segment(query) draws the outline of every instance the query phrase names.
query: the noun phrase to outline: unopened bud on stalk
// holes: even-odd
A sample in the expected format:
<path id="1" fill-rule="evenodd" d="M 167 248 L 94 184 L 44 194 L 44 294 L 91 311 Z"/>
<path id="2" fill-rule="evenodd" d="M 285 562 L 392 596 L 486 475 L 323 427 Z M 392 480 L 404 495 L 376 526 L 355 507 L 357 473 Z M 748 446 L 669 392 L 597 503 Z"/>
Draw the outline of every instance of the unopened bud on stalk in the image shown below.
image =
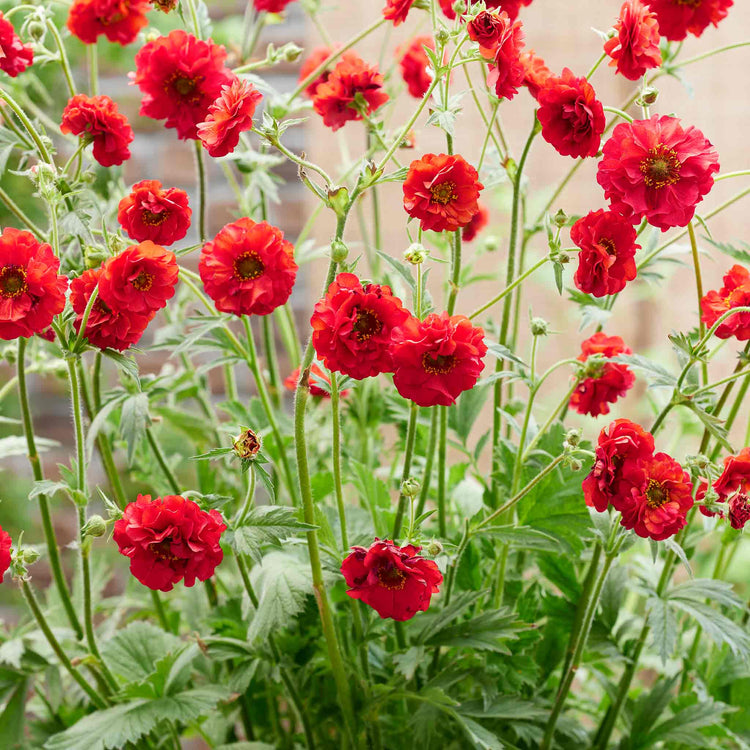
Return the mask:
<path id="1" fill-rule="evenodd" d="M 292 42 L 288 42 L 278 51 L 283 59 L 288 62 L 294 62 L 299 58 L 303 51 L 304 50 Z"/>
<path id="2" fill-rule="evenodd" d="M 711 463 L 708 457 L 702 454 L 698 454 L 696 455 L 687 456 L 685 463 L 688 468 L 694 468 L 700 472 L 704 472 L 709 468 Z"/>
<path id="3" fill-rule="evenodd" d="M 537 336 L 544 336 L 548 335 L 549 331 L 549 323 L 541 318 L 536 317 L 531 319 L 530 324 L 532 335 Z"/>
<path id="4" fill-rule="evenodd" d="M 30 547 L 24 547 L 17 553 L 17 560 L 26 565 L 33 565 L 41 556 L 40 552 L 36 548 Z"/>
<path id="5" fill-rule="evenodd" d="M 556 227 L 561 228 L 565 226 L 568 220 L 568 215 L 560 208 L 553 218 L 553 223 Z"/>
<path id="6" fill-rule="evenodd" d="M 428 255 L 427 249 L 420 243 L 412 243 L 404 253 L 404 259 L 409 263 L 413 265 L 418 265 L 424 262 Z"/>
<path id="7" fill-rule="evenodd" d="M 429 556 L 435 557 L 442 553 L 444 549 L 440 541 L 434 539 L 426 546 L 425 550 Z"/>
<path id="8" fill-rule="evenodd" d="M 337 263 L 343 263 L 347 259 L 349 251 L 345 243 L 339 240 L 334 240 L 331 244 L 331 259 Z"/>
<path id="9" fill-rule="evenodd" d="M 83 527 L 82 532 L 84 536 L 97 537 L 103 536 L 106 532 L 106 522 L 100 515 L 93 515 L 88 519 Z"/>
<path id="10" fill-rule="evenodd" d="M 253 458 L 258 454 L 261 448 L 261 439 L 253 430 L 248 428 L 238 436 L 235 439 L 233 443 L 233 450 L 238 457 L 245 460 Z"/>
<path id="11" fill-rule="evenodd" d="M 155 30 L 152 30 L 146 33 L 145 38 L 147 43 L 156 41 L 161 36 L 159 32 Z"/>
<path id="12" fill-rule="evenodd" d="M 444 46 L 449 41 L 450 37 L 449 33 L 446 29 L 442 28 L 437 31 L 435 35 L 435 39 L 437 43 Z M 463 10 L 458 12 L 466 11 L 465 10 L 466 7 L 464 2 L 461 2 L 460 5 Z"/>
<path id="13" fill-rule="evenodd" d="M 34 20 L 29 23 L 27 27 L 27 31 L 31 39 L 38 43 L 42 42 L 46 34 L 46 27 L 44 23 L 38 20 Z"/>
<path id="14" fill-rule="evenodd" d="M 402 483 L 401 488 L 401 492 L 405 497 L 409 497 L 411 498 L 416 497 L 420 490 L 421 486 L 419 482 L 415 479 L 413 477 L 409 477 Z"/>
<path id="15" fill-rule="evenodd" d="M 568 463 L 570 470 L 574 472 L 578 472 L 582 470 L 583 466 L 582 461 L 576 458 L 571 458 Z"/>
<path id="16" fill-rule="evenodd" d="M 86 267 L 90 269 L 99 267 L 111 254 L 104 248 L 92 245 L 86 245 L 84 248 L 84 256 Z"/>
<path id="17" fill-rule="evenodd" d="M 484 238 L 483 245 L 485 252 L 495 252 L 499 249 L 500 245 L 500 241 L 498 237 L 493 235 L 491 235 Z"/>
<path id="18" fill-rule="evenodd" d="M 571 447 L 576 447 L 580 443 L 581 437 L 581 429 L 571 429 L 566 433 L 565 440 L 565 444 Z"/>
<path id="19" fill-rule="evenodd" d="M 659 95 L 659 91 L 652 87 L 645 87 L 636 101 L 639 106 L 650 105 L 654 104 L 657 100 Z"/>
<path id="20" fill-rule="evenodd" d="M 152 0 L 152 4 L 158 9 L 165 13 L 169 13 L 171 10 L 175 9 L 178 3 L 178 0 Z"/>

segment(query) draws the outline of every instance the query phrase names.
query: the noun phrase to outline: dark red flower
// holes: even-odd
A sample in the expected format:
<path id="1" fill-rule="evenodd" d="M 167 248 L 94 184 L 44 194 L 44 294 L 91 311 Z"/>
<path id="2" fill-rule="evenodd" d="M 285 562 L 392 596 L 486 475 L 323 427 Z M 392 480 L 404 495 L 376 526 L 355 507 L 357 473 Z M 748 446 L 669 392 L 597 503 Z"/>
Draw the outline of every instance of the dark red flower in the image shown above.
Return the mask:
<path id="1" fill-rule="evenodd" d="M 433 38 L 427 35 L 415 37 L 405 44 L 398 48 L 396 55 L 398 59 L 402 77 L 406 84 L 411 96 L 421 99 L 427 91 L 434 77 L 426 70 L 431 64 L 423 47 L 435 49 Z"/>
<path id="2" fill-rule="evenodd" d="M 734 0 L 647 0 L 648 4 L 657 17 L 661 35 L 671 41 L 682 41 L 689 33 L 699 37 L 711 23 L 715 26 L 728 15 L 729 9 L 734 4 Z"/>
<path id="3" fill-rule="evenodd" d="M 686 516 L 694 502 L 692 495 L 693 486 L 689 476 L 679 463 L 666 453 L 656 453 L 651 459 L 643 463 L 642 468 L 644 477 L 639 487 L 634 487 L 629 495 L 616 498 L 619 502 L 613 502 L 615 508 L 622 513 L 621 525 L 625 528 L 634 530 L 638 536 L 659 541 L 674 535 L 686 525 Z"/>
<path id="4" fill-rule="evenodd" d="M 617 509 L 630 495 L 633 487 L 640 487 L 644 478 L 643 465 L 652 458 L 654 447 L 653 437 L 639 425 L 627 419 L 617 419 L 604 428 L 599 435 L 594 464 L 589 474 L 583 482 L 582 486 L 586 503 L 603 513 L 611 502 Z"/>
<path id="5" fill-rule="evenodd" d="M 737 494 L 729 501 L 728 516 L 732 528 L 739 530 L 743 529 L 748 520 L 750 520 L 750 500 L 746 494 Z"/>
<path id="6" fill-rule="evenodd" d="M 0 583 L 5 573 L 9 569 L 11 562 L 11 552 L 12 540 L 10 535 L 0 527 Z"/>
<path id="7" fill-rule="evenodd" d="M 631 223 L 615 212 L 599 210 L 589 213 L 574 224 L 570 229 L 571 241 L 582 250 L 578 254 L 578 266 L 574 279 L 577 288 L 596 297 L 601 297 L 621 292 L 628 282 L 636 278 L 637 272 L 634 258 L 636 251 L 640 246 L 636 244 L 637 233 Z"/>
<path id="8" fill-rule="evenodd" d="M 179 139 L 197 139 L 197 124 L 206 121 L 211 105 L 221 96 L 223 86 L 231 84 L 235 77 L 224 64 L 226 57 L 225 48 L 210 41 L 203 41 L 190 34 L 178 29 L 143 46 L 135 56 L 136 71 L 131 75 L 132 81 L 144 94 L 139 114 L 158 120 L 165 119 L 166 128 L 176 128 Z"/>
<path id="9" fill-rule="evenodd" d="M 410 10 L 414 0 L 386 0 L 386 5 L 383 10 L 383 17 L 387 20 L 391 20 L 394 26 L 400 25 L 406 18 Z"/>
<path id="10" fill-rule="evenodd" d="M 128 314 L 134 313 L 149 315 L 166 306 L 167 301 L 174 296 L 179 270 L 174 253 L 148 240 L 129 247 L 118 255 L 106 260 L 102 266 L 102 272 L 99 282 L 99 292 L 106 305 L 115 311 Z"/>
<path id="11" fill-rule="evenodd" d="M 156 180 L 144 180 L 134 185 L 130 193 L 119 202 L 118 211 L 118 221 L 129 237 L 139 242 L 149 240 L 159 245 L 169 245 L 184 238 L 190 225 L 191 210 L 188 205 L 188 196 L 184 191 L 177 188 L 162 189 L 162 183 Z"/>
<path id="12" fill-rule="evenodd" d="M 402 396 L 421 406 L 452 405 L 461 393 L 474 387 L 484 367 L 483 358 L 487 351 L 482 328 L 474 327 L 469 319 L 461 315 L 450 316 L 445 312 L 441 314 L 432 313 L 423 320 L 410 318 L 394 332 L 391 353 L 394 371 L 394 385 Z"/>
<path id="13" fill-rule="evenodd" d="M 714 517 L 718 515 L 720 518 L 724 518 L 724 511 L 716 509 L 710 509 L 706 504 L 699 504 L 699 510 L 701 514 L 707 517 Z M 698 503 L 702 503 L 705 499 L 708 487 L 708 483 L 706 479 L 701 479 L 695 497 L 695 501 Z"/>
<path id="14" fill-rule="evenodd" d="M 342 373 L 359 380 L 385 372 L 393 372 L 389 350 L 394 330 L 403 324 L 410 316 L 400 300 L 392 294 L 390 287 L 373 284 L 362 285 L 359 279 L 352 273 L 340 273 L 329 287 L 325 297 L 316 304 L 311 319 L 313 345 L 317 356 L 329 370 Z"/>
<path id="15" fill-rule="evenodd" d="M 240 134 L 252 128 L 254 112 L 262 97 L 259 91 L 246 80 L 235 78 L 231 85 L 225 85 L 220 96 L 210 107 L 205 121 L 197 125 L 198 137 L 211 157 L 221 157 L 233 151 L 239 143 Z"/>
<path id="16" fill-rule="evenodd" d="M 316 362 L 311 365 L 308 383 L 309 392 L 311 396 L 316 397 L 330 399 L 330 379 L 324 371 Z M 284 387 L 288 390 L 292 392 L 296 390 L 300 374 L 300 367 L 297 367 L 284 381 Z M 339 398 L 345 398 L 351 392 L 347 389 L 339 390 Z M 326 385 L 328 390 L 321 386 Z"/>
<path id="17" fill-rule="evenodd" d="M 71 33 L 86 44 L 95 44 L 99 35 L 105 35 L 110 42 L 115 42 L 125 46 L 135 41 L 140 30 L 147 25 L 146 12 L 152 8 L 148 0 L 74 0 L 69 11 L 67 26 Z"/>
<path id="18" fill-rule="evenodd" d="M 359 56 L 352 52 L 345 52 L 338 61 L 325 82 L 318 84 L 313 99 L 314 110 L 322 116 L 324 124 L 336 131 L 349 121 L 364 119 L 357 100 L 358 94 L 364 101 L 365 114 L 370 115 L 389 100 L 383 88 L 383 76 L 379 73 L 376 65 L 367 65 Z"/>
<path id="19" fill-rule="evenodd" d="M 80 94 L 70 98 L 62 113 L 61 132 L 65 134 L 69 133 L 89 139 L 93 144 L 93 157 L 104 167 L 119 165 L 131 157 L 129 146 L 133 139 L 133 131 L 125 115 L 119 113 L 117 105 L 112 99 L 104 95 L 90 97 Z"/>
<path id="20" fill-rule="evenodd" d="M 39 242 L 30 232 L 7 227 L 0 233 L 0 339 L 10 340 L 22 337 L 27 338 L 44 331 L 49 327 L 54 317 L 62 311 L 65 305 L 65 293 L 68 281 L 65 276 L 58 275 L 60 264 L 49 244 Z"/>
<path id="21" fill-rule="evenodd" d="M 478 211 L 478 197 L 483 185 L 479 182 L 477 171 L 459 155 L 427 154 L 411 163 L 403 187 L 405 211 L 412 217 L 420 219 L 422 230 L 443 231 L 455 231 L 460 228 L 467 226 Z"/>
<path id="22" fill-rule="evenodd" d="M 479 13 L 467 23 L 466 30 L 470 38 L 478 44 L 480 54 L 487 60 L 494 60 L 495 56 L 503 38 L 509 29 L 510 21 L 508 14 L 497 11 L 490 11 L 486 10 Z"/>
<path id="23" fill-rule="evenodd" d="M 635 223 L 646 217 L 649 223 L 663 231 L 676 226 L 686 226 L 693 217 L 697 205 L 714 185 L 713 173 L 719 170 L 718 155 L 713 146 L 697 128 L 691 126 L 685 129 L 677 118 L 655 115 L 651 119 L 618 124 L 603 149 L 603 157 L 599 163 L 597 179 L 610 203 L 611 208 Z"/>
<path id="24" fill-rule="evenodd" d="M 489 213 L 486 207 L 482 204 L 478 203 L 479 210 L 474 215 L 468 224 L 462 229 L 462 240 L 465 242 L 472 242 L 476 237 L 489 222 Z"/>
<path id="25" fill-rule="evenodd" d="M 120 553 L 130 558 L 130 571 L 142 584 L 154 590 L 170 591 L 176 583 L 184 580 L 184 585 L 191 588 L 197 580 L 204 581 L 211 577 L 223 558 L 220 539 L 222 533 L 227 527 L 217 510 L 204 511 L 194 502 L 181 496 L 173 495 L 152 500 L 151 495 L 139 495 L 136 500 L 127 505 L 121 518 L 114 523 L 113 539 L 118 545 Z"/>
<path id="26" fill-rule="evenodd" d="M 662 60 L 659 44 L 659 25 L 655 15 L 639 0 L 625 0 L 614 28 L 616 34 L 604 43 L 604 51 L 611 58 L 610 67 L 616 67 L 616 72 L 633 81 L 640 79 L 648 70 L 660 67 Z"/>
<path id="27" fill-rule="evenodd" d="M 533 49 L 522 53 L 519 60 L 524 67 L 524 79 L 523 83 L 527 88 L 530 94 L 537 100 L 539 92 L 553 75 L 552 71 L 547 67 L 543 59 L 535 55 Z"/>
<path id="28" fill-rule="evenodd" d="M 84 331 L 84 335 L 92 346 L 102 349 L 110 348 L 122 351 L 138 343 L 154 313 L 136 313 L 126 309 L 114 309 L 108 305 L 99 292 L 90 312 Z M 71 281 L 70 286 L 72 307 L 76 314 L 74 325 L 76 332 L 80 331 L 84 313 L 91 295 L 101 278 L 102 268 L 86 270 L 81 276 Z"/>
<path id="29" fill-rule="evenodd" d="M 342 562 L 341 571 L 349 588 L 346 593 L 352 598 L 360 600 L 377 611 L 381 618 L 389 618 L 399 621 L 408 621 L 419 611 L 426 611 L 429 607 L 432 594 L 438 593 L 443 577 L 434 561 L 425 559 L 418 555 L 421 548 L 410 545 L 400 547 L 390 540 L 376 539 L 370 548 L 352 547 L 352 551 Z"/>
<path id="30" fill-rule="evenodd" d="M 252 0 L 255 9 L 259 12 L 280 13 L 284 11 L 285 9 L 293 0 Z"/>
<path id="31" fill-rule="evenodd" d="M 298 82 L 302 82 L 333 54 L 335 53 L 337 45 L 330 47 L 321 47 L 315 48 L 301 66 L 298 79 Z M 325 70 L 304 89 L 304 94 L 310 98 L 314 97 L 319 85 L 326 82 L 330 74 L 330 70 Z"/>
<path id="32" fill-rule="evenodd" d="M 501 99 L 513 99 L 518 92 L 519 87 L 524 83 L 526 71 L 525 67 L 520 58 L 522 49 L 524 45 L 523 40 L 524 36 L 520 22 L 512 22 L 506 12 L 500 12 L 498 17 L 502 26 L 502 30 L 494 48 L 494 58 L 489 70 L 487 81 L 488 86 L 494 89 L 496 96 Z"/>
<path id="33" fill-rule="evenodd" d="M 580 414 L 585 414 L 596 417 L 601 414 L 609 414 L 609 405 L 625 395 L 635 382 L 635 376 L 626 365 L 612 362 L 606 362 L 587 368 L 586 375 L 577 386 L 570 399 L 570 407 Z M 581 353 L 577 359 L 585 363 L 592 354 L 599 354 L 611 359 L 621 354 L 631 354 L 632 350 L 626 346 L 619 336 L 610 337 L 601 332 L 597 332 L 581 344 Z"/>
<path id="34" fill-rule="evenodd" d="M 564 68 L 560 77 L 550 76 L 537 95 L 539 106 L 537 115 L 542 127 L 542 137 L 556 149 L 558 153 L 576 158 L 596 155 L 599 149 L 601 138 L 605 128 L 605 117 L 602 105 L 596 97 L 595 91 L 585 77 L 576 77 L 568 68 Z"/>
<path id="35" fill-rule="evenodd" d="M 721 502 L 722 502 L 735 493 L 746 495 L 750 492 L 750 447 L 744 447 L 737 456 L 729 456 L 724 458 L 724 469 L 719 478 L 713 483 L 713 487 L 718 494 Z"/>
<path id="36" fill-rule="evenodd" d="M 265 221 L 257 223 L 247 217 L 223 226 L 215 238 L 204 245 L 199 264 L 199 271 L 206 293 L 214 302 L 217 310 L 238 315 L 267 315 L 286 302 L 291 294 L 296 278 L 298 267 L 294 259 L 294 246 L 285 239 L 282 231 Z"/>
<path id="37" fill-rule="evenodd" d="M 721 316 L 733 308 L 742 307 L 750 307 L 750 272 L 742 266 L 734 265 L 723 278 L 723 287 L 719 290 L 711 290 L 700 301 L 702 312 L 701 319 L 708 327 L 712 327 Z M 740 312 L 726 318 L 717 328 L 714 335 L 718 338 L 725 339 L 735 337 L 742 342 L 750 339 L 750 312 Z"/>
<path id="38" fill-rule="evenodd" d="M 3 13 L 0 11 L 0 68 L 10 76 L 15 77 L 27 69 L 33 63 L 33 49 L 28 45 L 24 45 L 16 33 L 12 23 L 4 18 Z"/>

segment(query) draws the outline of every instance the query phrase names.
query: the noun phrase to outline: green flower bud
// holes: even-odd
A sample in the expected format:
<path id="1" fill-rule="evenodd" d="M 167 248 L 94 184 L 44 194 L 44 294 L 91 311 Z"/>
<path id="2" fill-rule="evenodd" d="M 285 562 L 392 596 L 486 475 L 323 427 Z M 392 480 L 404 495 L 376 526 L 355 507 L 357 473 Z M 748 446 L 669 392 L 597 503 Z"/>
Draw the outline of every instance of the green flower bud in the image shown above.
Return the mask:
<path id="1" fill-rule="evenodd" d="M 233 443 L 233 450 L 238 457 L 245 460 L 254 458 L 259 452 L 261 448 L 261 439 L 253 430 L 248 428 L 242 433 L 236 437 Z"/>
<path id="2" fill-rule="evenodd" d="M 425 550 L 429 556 L 435 557 L 442 553 L 444 549 L 440 541 L 436 540 L 433 540 L 427 545 Z"/>
<path id="3" fill-rule="evenodd" d="M 331 244 L 331 259 L 337 263 L 342 263 L 346 261 L 349 252 L 346 244 L 339 240 L 334 240 Z"/>
<path id="4" fill-rule="evenodd" d="M 487 252 L 496 252 L 500 247 L 500 240 L 497 236 L 491 235 L 484 238 L 483 243 L 483 249 Z"/>
<path id="5" fill-rule="evenodd" d="M 565 226 L 568 220 L 567 214 L 560 208 L 553 218 L 553 223 L 556 227 L 561 228 Z"/>
<path id="6" fill-rule="evenodd" d="M 418 265 L 424 262 L 424 261 L 428 256 L 428 251 L 421 243 L 412 243 L 404 253 L 404 259 L 409 263 L 413 265 Z"/>
<path id="7" fill-rule="evenodd" d="M 401 488 L 401 493 L 406 497 L 412 498 L 417 496 L 420 490 L 421 486 L 419 482 L 415 479 L 413 477 L 409 477 L 402 483 Z"/>
<path id="8" fill-rule="evenodd" d="M 565 443 L 570 446 L 573 447 L 577 446 L 580 442 L 581 438 L 581 429 L 570 429 L 566 434 L 565 439 Z"/>
<path id="9" fill-rule="evenodd" d="M 639 106 L 650 105 L 654 104 L 657 100 L 659 95 L 659 91 L 652 87 L 645 87 L 636 101 Z"/>
<path id="10" fill-rule="evenodd" d="M 292 42 L 289 42 L 282 47 L 279 51 L 283 59 L 288 62 L 294 62 L 299 58 L 303 51 L 304 50 Z"/>
<path id="11" fill-rule="evenodd" d="M 46 34 L 46 27 L 44 23 L 38 20 L 34 20 L 29 23 L 27 27 L 27 31 L 31 39 L 38 43 L 42 42 Z"/>
<path id="12" fill-rule="evenodd" d="M 548 322 L 541 318 L 536 317 L 531 319 L 530 323 L 531 331 L 534 336 L 544 336 L 548 335 L 549 331 L 549 326 Z"/>
<path id="13" fill-rule="evenodd" d="M 93 515 L 88 519 L 83 527 L 82 532 L 84 536 L 97 537 L 103 536 L 106 532 L 107 527 L 106 522 L 100 515 Z"/>

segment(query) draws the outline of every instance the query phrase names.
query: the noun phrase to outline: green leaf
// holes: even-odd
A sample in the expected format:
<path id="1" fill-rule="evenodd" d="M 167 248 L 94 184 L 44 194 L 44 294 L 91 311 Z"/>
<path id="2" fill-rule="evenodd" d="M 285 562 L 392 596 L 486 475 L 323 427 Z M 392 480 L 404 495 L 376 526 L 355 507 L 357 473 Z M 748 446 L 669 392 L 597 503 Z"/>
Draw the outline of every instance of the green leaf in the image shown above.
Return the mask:
<path id="1" fill-rule="evenodd" d="M 740 243 L 739 247 L 732 244 L 719 242 L 707 237 L 703 237 L 707 242 L 723 253 L 745 265 L 750 265 L 750 245 L 744 242 Z"/>
<path id="2" fill-rule="evenodd" d="M 485 526 L 476 533 L 491 536 L 508 545 L 517 549 L 536 550 L 555 552 L 560 551 L 560 543 L 553 537 L 541 531 L 525 526 Z"/>
<path id="3" fill-rule="evenodd" d="M 658 680 L 650 691 L 644 691 L 635 702 L 631 723 L 631 732 L 630 739 L 635 747 L 641 747 L 642 738 L 644 738 L 670 703 L 673 689 L 679 678 L 679 674 L 671 678 Z"/>
<path id="4" fill-rule="evenodd" d="M 137 445 L 144 436 L 151 423 L 149 412 L 149 403 L 147 393 L 138 393 L 128 397 L 123 401 L 122 406 L 120 425 L 120 431 L 123 438 L 127 443 L 128 447 L 127 454 L 128 466 L 132 465 Z"/>
<path id="5" fill-rule="evenodd" d="M 411 267 L 407 265 L 403 262 L 381 251 L 377 251 L 377 255 L 387 262 L 404 281 L 409 289 L 414 293 L 416 287 L 416 283 L 411 271 Z"/>
<path id="6" fill-rule="evenodd" d="M 485 338 L 485 343 L 488 349 L 488 353 L 500 360 L 507 360 L 518 364 L 527 369 L 527 364 L 507 347 L 498 343 L 492 342 Z"/>
<path id="7" fill-rule="evenodd" d="M 61 491 L 66 492 L 70 492 L 71 490 L 70 486 L 65 482 L 61 481 L 43 480 L 33 482 L 32 490 L 29 492 L 28 499 L 33 500 L 41 495 L 45 495 L 51 497 Z"/>
<path id="8" fill-rule="evenodd" d="M 18 456 L 27 455 L 28 446 L 25 438 L 21 436 L 9 436 L 0 439 L 0 456 L 7 458 L 13 456 Z M 50 449 L 60 445 L 58 441 L 35 436 L 36 447 L 38 452 L 45 452 Z"/>
<path id="9" fill-rule="evenodd" d="M 635 354 L 622 354 L 612 360 L 619 363 L 626 364 L 632 368 L 643 372 L 651 387 L 672 387 L 676 386 L 677 378 L 662 366 L 645 357 Z"/>
<path id="10" fill-rule="evenodd" d="M 21 678 L 12 692 L 0 716 L 0 735 L 4 748 L 21 747 L 24 736 L 24 732 L 26 724 L 25 707 L 29 684 L 29 678 Z"/>
<path id="11" fill-rule="evenodd" d="M 281 547 L 281 542 L 302 531 L 312 530 L 317 527 L 303 523 L 298 520 L 296 510 L 288 507 L 267 505 L 251 508 L 241 525 L 226 533 L 224 538 L 237 553 L 250 556 L 256 563 L 260 563 L 263 556 L 261 550 L 263 545 L 268 544 Z"/>
<path id="12" fill-rule="evenodd" d="M 683 744 L 689 747 L 708 746 L 704 742 L 705 738 L 696 730 L 703 728 L 714 726 L 722 723 L 723 714 L 734 709 L 722 703 L 711 701 L 688 706 L 677 712 L 674 716 L 658 725 L 644 738 L 639 746 L 643 748 L 651 747 L 659 743 L 666 743 L 663 747 L 674 747 Z"/>
<path id="13" fill-rule="evenodd" d="M 170 652 L 177 650 L 182 644 L 179 638 L 166 632 L 160 628 L 145 622 L 134 622 L 119 631 L 102 645 L 102 657 L 112 671 L 118 674 L 128 681 L 140 681 L 145 679 L 155 671 L 157 662 Z"/>
<path id="14" fill-rule="evenodd" d="M 458 623 L 441 628 L 439 632 L 426 640 L 426 645 L 437 645 L 486 650 L 509 654 L 511 653 L 503 643 L 503 641 L 518 639 L 518 632 L 529 627 L 516 619 L 518 618 L 506 608 L 486 611 Z"/>
<path id="15" fill-rule="evenodd" d="M 113 349 L 103 349 L 102 354 L 115 363 L 116 367 L 133 379 L 140 389 L 139 371 L 137 363 L 132 356 L 127 356 Z"/>
<path id="16" fill-rule="evenodd" d="M 653 597 L 648 600 L 649 611 L 648 617 L 652 632 L 653 644 L 657 650 L 663 663 L 667 661 L 674 651 L 677 633 L 677 620 L 674 613 L 665 600 Z"/>
<path id="17" fill-rule="evenodd" d="M 475 748 L 482 750 L 504 750 L 507 746 L 500 741 L 496 735 L 478 723 L 471 719 L 454 711 L 454 716 L 459 724 L 463 729 Z"/>

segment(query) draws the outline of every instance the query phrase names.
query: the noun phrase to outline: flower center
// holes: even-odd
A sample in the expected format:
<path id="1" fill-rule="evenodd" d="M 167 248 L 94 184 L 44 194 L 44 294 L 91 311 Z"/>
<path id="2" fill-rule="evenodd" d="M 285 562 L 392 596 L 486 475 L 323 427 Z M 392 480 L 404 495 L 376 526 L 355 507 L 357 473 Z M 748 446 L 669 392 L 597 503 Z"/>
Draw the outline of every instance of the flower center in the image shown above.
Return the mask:
<path id="1" fill-rule="evenodd" d="M 14 298 L 19 296 L 28 290 L 28 286 L 26 282 L 26 271 L 18 265 L 6 265 L 0 271 L 0 296 L 7 298 Z"/>
<path id="2" fill-rule="evenodd" d="M 169 211 L 163 211 L 156 213 L 144 208 L 141 219 L 145 225 L 152 226 L 158 226 L 165 222 L 169 215 Z"/>
<path id="3" fill-rule="evenodd" d="M 603 238 L 598 241 L 598 245 L 610 256 L 616 256 L 616 246 L 613 240 L 607 238 Z"/>
<path id="4" fill-rule="evenodd" d="M 392 590 L 400 590 L 404 588 L 406 580 L 406 574 L 395 566 L 389 565 L 384 565 L 378 569 L 376 575 L 381 585 L 387 589 Z"/>
<path id="5" fill-rule="evenodd" d="M 234 268 L 235 276 L 241 280 L 252 280 L 258 278 L 263 274 L 265 267 L 258 254 L 253 252 L 247 252 L 236 258 L 234 262 Z"/>
<path id="6" fill-rule="evenodd" d="M 679 6 L 686 6 L 692 8 L 697 8 L 701 5 L 703 0 L 673 0 Z"/>
<path id="7" fill-rule="evenodd" d="M 198 87 L 200 82 L 203 80 L 203 76 L 199 76 L 192 78 L 188 78 L 175 71 L 164 81 L 164 87 L 166 91 L 171 90 L 188 103 L 193 104 L 197 103 L 201 97 L 201 92 Z"/>
<path id="8" fill-rule="evenodd" d="M 149 549 L 158 560 L 168 563 L 178 561 L 178 557 L 172 554 L 171 549 L 172 540 L 171 537 L 167 537 L 160 542 L 156 542 L 149 545 Z"/>
<path id="9" fill-rule="evenodd" d="M 373 336 L 378 334 L 382 330 L 383 324 L 379 318 L 372 310 L 357 308 L 356 318 L 353 324 L 353 328 L 356 333 L 358 341 L 363 342 L 368 340 Z"/>
<path id="10" fill-rule="evenodd" d="M 640 163 L 640 170 L 644 176 L 644 180 L 648 188 L 659 189 L 678 182 L 682 165 L 675 151 L 663 145 L 649 149 L 648 155 Z"/>
<path id="11" fill-rule="evenodd" d="M 430 190 L 432 197 L 432 202 L 438 203 L 444 205 L 452 201 L 457 199 L 458 195 L 454 192 L 456 188 L 456 184 L 450 180 L 431 187 Z"/>
<path id="12" fill-rule="evenodd" d="M 654 479 L 650 479 L 646 491 L 647 506 L 652 509 L 659 508 L 669 501 L 669 492 L 665 489 L 663 485 Z"/>
<path id="13" fill-rule="evenodd" d="M 454 355 L 438 355 L 435 357 L 429 352 L 424 352 L 422 359 L 422 364 L 425 371 L 430 374 L 437 375 L 441 375 L 446 374 L 452 370 L 456 365 L 456 361 Z"/>
<path id="14" fill-rule="evenodd" d="M 131 282 L 135 289 L 142 292 L 147 291 L 152 287 L 154 276 L 148 273 L 144 270 L 141 270 L 137 277 Z"/>

